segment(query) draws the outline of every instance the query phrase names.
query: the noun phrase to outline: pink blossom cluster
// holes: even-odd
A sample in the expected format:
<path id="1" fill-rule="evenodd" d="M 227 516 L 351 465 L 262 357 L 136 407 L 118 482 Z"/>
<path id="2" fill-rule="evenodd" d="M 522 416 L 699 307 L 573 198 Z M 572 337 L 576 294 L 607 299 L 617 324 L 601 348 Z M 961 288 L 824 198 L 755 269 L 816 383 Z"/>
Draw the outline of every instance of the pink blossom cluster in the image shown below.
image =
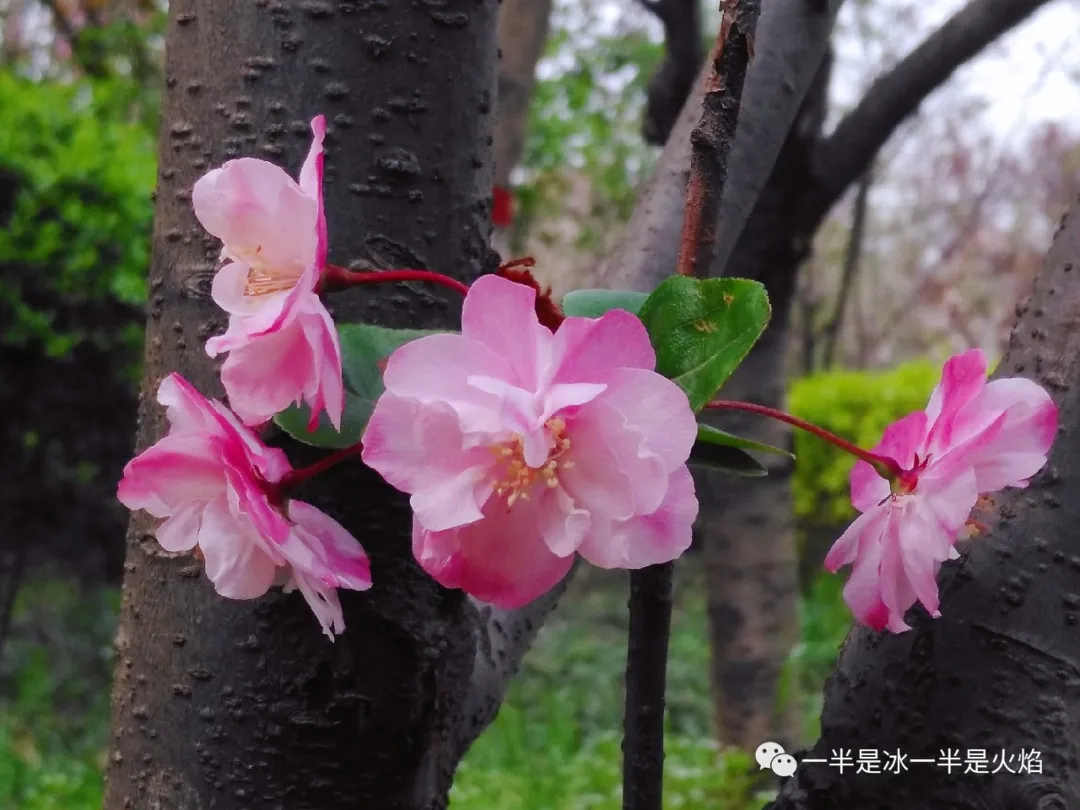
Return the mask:
<path id="1" fill-rule="evenodd" d="M 503 608 L 517 608 L 547 592 L 566 575 L 577 555 L 602 568 L 636 569 L 677 559 L 689 546 L 699 504 L 687 465 L 699 428 L 684 389 L 656 372 L 656 353 L 641 319 L 617 308 L 595 318 L 565 317 L 531 285 L 495 275 L 482 277 L 469 288 L 439 276 L 465 292 L 461 332 L 426 336 L 399 347 L 385 363 L 382 393 L 357 447 L 361 459 L 411 499 L 413 554 L 436 581 Z M 283 452 L 265 445 L 252 429 L 294 404 L 307 403 L 314 429 L 323 411 L 340 432 L 345 397 L 339 334 L 320 296 L 327 280 L 344 276 L 327 264 L 327 229 L 322 197 L 324 117 L 312 120 L 313 141 L 297 182 L 275 165 L 248 157 L 230 161 L 199 179 L 193 190 L 194 212 L 207 231 L 224 243 L 212 298 L 230 316 L 227 332 L 206 342 L 208 355 L 228 354 L 220 372 L 231 410 L 203 396 L 177 374 L 166 376 L 157 394 L 171 425 L 167 435 L 128 464 L 117 493 L 124 504 L 163 520 L 155 535 L 166 552 L 201 554 L 207 576 L 221 595 L 235 599 L 258 598 L 274 586 L 300 590 L 331 640 L 345 626 L 337 589 L 367 590 L 372 584 L 369 560 L 351 533 L 322 511 L 291 497 L 292 489 L 315 469 L 293 470 Z M 950 359 L 926 409 L 892 424 L 870 453 L 832 439 L 861 458 L 851 475 L 852 501 L 862 514 L 833 546 L 825 562 L 830 571 L 853 564 L 844 594 L 857 619 L 877 630 L 906 631 L 904 613 L 917 601 L 938 617 L 937 570 L 952 557 L 980 496 L 1009 486 L 1022 487 L 1045 464 L 1057 427 L 1057 409 L 1044 389 L 1024 378 L 986 380 L 986 358 L 977 349 Z M 383 273 L 389 280 L 438 276 L 425 270 Z"/>
<path id="2" fill-rule="evenodd" d="M 1027 378 L 1004 378 L 987 383 L 987 359 L 979 349 L 950 358 L 925 410 L 908 415 L 887 428 L 880 443 L 870 452 L 896 463 L 904 472 L 891 481 L 881 476 L 868 461 L 859 461 L 850 475 L 853 506 L 862 513 L 832 547 L 825 560 L 826 569 L 834 572 L 847 563 L 854 565 L 843 596 L 859 621 L 875 629 L 901 632 L 909 629 L 903 614 L 918 600 L 934 618 L 940 615 L 936 576 L 943 561 L 959 557 L 955 544 L 962 536 L 980 496 L 1008 487 L 1026 487 L 1030 478 L 1044 466 L 1057 429 L 1057 408 L 1045 390 Z"/>

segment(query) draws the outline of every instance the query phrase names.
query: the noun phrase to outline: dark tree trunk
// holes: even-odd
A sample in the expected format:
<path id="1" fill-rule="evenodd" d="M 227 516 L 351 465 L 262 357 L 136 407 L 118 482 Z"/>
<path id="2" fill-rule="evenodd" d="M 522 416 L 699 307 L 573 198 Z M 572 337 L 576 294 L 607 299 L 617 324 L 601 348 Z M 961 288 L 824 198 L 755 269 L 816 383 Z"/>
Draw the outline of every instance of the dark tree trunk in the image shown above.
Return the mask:
<path id="1" fill-rule="evenodd" d="M 105 807 L 325 810 L 444 808 L 454 768 L 467 744 L 493 714 L 489 701 L 464 716 L 477 651 L 478 613 L 462 593 L 441 590 L 417 566 L 410 555 L 408 502 L 357 463 L 313 486 L 303 495 L 350 528 L 370 554 L 375 585 L 368 593 L 341 592 L 348 629 L 334 644 L 322 636 L 300 594 L 274 593 L 249 603 L 218 598 L 192 557 L 169 558 L 154 544 L 152 523 L 143 512 L 131 521 L 113 703 L 113 732 Z M 202 343 L 225 325 L 208 294 L 218 248 L 194 220 L 189 194 L 198 175 L 233 156 L 250 155 L 272 159 L 296 173 L 309 142 L 308 121 L 318 112 L 327 115 L 326 200 L 332 262 L 342 265 L 428 267 L 470 281 L 487 262 L 495 69 L 495 0 L 448 0 L 414 3 L 242 2 L 175 0 L 171 6 L 146 356 L 137 444 L 140 450 L 158 439 L 167 427 L 154 395 L 164 374 L 178 370 L 206 394 L 221 395 L 214 365 L 205 356 Z M 435 289 L 357 289 L 331 301 L 336 316 L 395 326 L 455 326 L 458 303 Z M 313 452 L 283 442 L 295 464 L 312 459 Z"/>
<path id="2" fill-rule="evenodd" d="M 821 739 L 803 756 L 828 760 L 841 749 L 854 758 L 862 748 L 877 751 L 883 765 L 886 751 L 943 762 L 942 751 L 958 751 L 962 767 L 951 770 L 935 764 L 911 764 L 903 773 L 861 773 L 824 764 L 803 763 L 772 806 L 773 810 L 937 810 L 1065 810 L 1080 807 L 1080 652 L 1080 557 L 1074 529 L 1080 520 L 1080 500 L 1074 496 L 1080 474 L 1080 445 L 1075 438 L 1080 418 L 1080 327 L 1080 208 L 1075 208 L 1062 223 L 1031 298 L 1017 308 L 1018 322 L 996 376 L 1029 376 L 1047 388 L 1059 405 L 1061 427 L 1048 464 L 1026 489 L 1000 492 L 990 532 L 968 543 L 961 559 L 944 564 L 940 578 L 942 618 L 930 619 L 920 607 L 908 613 L 911 632 L 893 636 L 857 629 L 849 636 L 826 690 Z M 969 748 L 984 751 L 987 773 L 964 773 Z M 1040 752 L 1041 773 L 1020 772 L 1021 750 Z"/>

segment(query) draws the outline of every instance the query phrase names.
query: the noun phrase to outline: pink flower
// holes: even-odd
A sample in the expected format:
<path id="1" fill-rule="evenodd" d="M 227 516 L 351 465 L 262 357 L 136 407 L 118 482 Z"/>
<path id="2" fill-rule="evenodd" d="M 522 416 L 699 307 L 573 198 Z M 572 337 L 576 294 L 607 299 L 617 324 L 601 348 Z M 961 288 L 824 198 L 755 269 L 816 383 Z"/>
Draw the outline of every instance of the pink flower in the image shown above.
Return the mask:
<path id="1" fill-rule="evenodd" d="M 316 426 L 319 413 L 325 409 L 333 425 L 339 429 L 344 400 L 341 376 L 341 351 L 336 329 L 317 292 L 327 255 L 327 234 L 322 195 L 324 116 L 318 116 L 310 122 L 314 138 L 297 183 L 273 163 L 251 158 L 234 159 L 198 179 L 192 192 L 195 214 L 206 230 L 223 241 L 222 258 L 226 262 L 215 276 L 212 292 L 215 302 L 231 315 L 227 332 L 206 342 L 210 357 L 229 351 L 221 376 L 233 409 L 246 424 L 261 424 L 294 403 L 305 401 L 312 407 L 311 427 Z"/>
<path id="2" fill-rule="evenodd" d="M 852 562 L 854 566 L 843 596 L 858 620 L 876 630 L 905 631 L 904 613 L 918 600 L 934 618 L 940 616 L 936 575 L 943 561 L 960 556 L 954 548 L 980 495 L 1006 487 L 1022 487 L 1045 464 L 1057 427 L 1057 409 L 1045 390 L 1026 378 L 1006 378 L 987 383 L 987 361 L 981 350 L 972 350 L 949 359 L 925 411 L 914 413 L 889 426 L 873 453 L 896 461 L 906 473 L 891 484 L 864 461 L 857 463 L 851 474 L 852 502 L 861 514 L 834 545 L 826 557 L 825 566 L 831 573 Z"/>
<path id="3" fill-rule="evenodd" d="M 395 487 L 412 495 L 414 552 L 421 565 L 444 586 L 462 589 L 501 608 L 519 607 L 551 589 L 568 571 L 575 552 L 602 568 L 638 568 L 676 558 L 689 546 L 698 506 L 686 464 L 698 427 L 685 393 L 653 370 L 656 358 L 643 325 L 633 315 L 616 309 L 597 319 L 567 318 L 554 334 L 538 322 L 533 288 L 487 275 L 472 285 L 464 303 L 461 334 L 433 335 L 404 345 L 389 358 L 384 377 L 386 391 L 377 403 L 364 436 L 363 460 Z"/>
<path id="4" fill-rule="evenodd" d="M 165 406 L 170 425 L 169 434 L 127 464 L 118 491 L 119 500 L 130 509 L 144 509 L 157 518 L 166 518 L 156 532 L 157 541 L 168 552 L 188 552 L 199 546 L 207 575 L 223 597 L 248 600 L 263 595 L 275 583 L 288 590 L 299 588 L 330 638 L 345 629 L 336 588 L 367 590 L 371 585 L 369 562 L 361 546 L 339 523 L 311 505 L 293 499 L 282 505 L 274 487 L 292 470 L 283 452 L 265 445 L 220 403 L 205 398 L 178 374 L 166 376 L 159 387 L 158 401 Z"/>

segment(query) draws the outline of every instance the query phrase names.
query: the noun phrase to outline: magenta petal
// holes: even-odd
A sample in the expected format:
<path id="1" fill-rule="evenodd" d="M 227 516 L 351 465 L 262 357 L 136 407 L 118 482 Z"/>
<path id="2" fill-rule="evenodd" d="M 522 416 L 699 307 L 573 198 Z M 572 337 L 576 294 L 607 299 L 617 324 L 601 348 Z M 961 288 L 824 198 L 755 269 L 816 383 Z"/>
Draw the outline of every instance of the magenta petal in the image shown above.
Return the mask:
<path id="1" fill-rule="evenodd" d="M 957 434 L 957 415 L 986 387 L 987 361 L 983 352 L 976 348 L 950 358 L 943 368 L 941 381 L 932 393 L 926 409 L 930 429 L 927 437 L 926 451 L 939 456 L 961 439 Z"/>
<path id="2" fill-rule="evenodd" d="M 225 482 L 223 464 L 215 448 L 208 439 L 196 434 L 183 433 L 175 436 L 166 436 L 127 464 L 118 487 L 118 499 L 129 509 L 144 509 L 156 517 L 168 517 L 193 502 L 204 502 L 224 492 Z"/>
<path id="3" fill-rule="evenodd" d="M 859 552 L 864 546 L 864 542 L 874 544 L 879 543 L 884 530 L 890 506 L 888 504 L 881 506 L 876 506 L 864 512 L 852 523 L 834 543 L 825 557 L 824 566 L 827 571 L 835 574 L 842 566 L 854 563 Z"/>

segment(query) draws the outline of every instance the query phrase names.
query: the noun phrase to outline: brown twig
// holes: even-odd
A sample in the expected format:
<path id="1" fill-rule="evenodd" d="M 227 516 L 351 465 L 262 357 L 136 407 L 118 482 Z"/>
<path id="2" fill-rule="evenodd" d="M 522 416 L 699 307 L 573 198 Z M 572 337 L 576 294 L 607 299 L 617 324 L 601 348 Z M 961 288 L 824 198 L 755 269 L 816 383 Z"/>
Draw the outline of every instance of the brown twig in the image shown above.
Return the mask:
<path id="1" fill-rule="evenodd" d="M 676 272 L 680 275 L 692 276 L 708 272 L 714 250 L 722 192 L 727 179 L 730 154 L 734 143 L 746 74 L 754 52 L 754 38 L 760 10 L 760 0 L 722 0 L 722 18 L 716 42 L 710 56 L 712 68 L 705 91 L 701 121 L 691 134 L 692 156 L 680 250 Z"/>

